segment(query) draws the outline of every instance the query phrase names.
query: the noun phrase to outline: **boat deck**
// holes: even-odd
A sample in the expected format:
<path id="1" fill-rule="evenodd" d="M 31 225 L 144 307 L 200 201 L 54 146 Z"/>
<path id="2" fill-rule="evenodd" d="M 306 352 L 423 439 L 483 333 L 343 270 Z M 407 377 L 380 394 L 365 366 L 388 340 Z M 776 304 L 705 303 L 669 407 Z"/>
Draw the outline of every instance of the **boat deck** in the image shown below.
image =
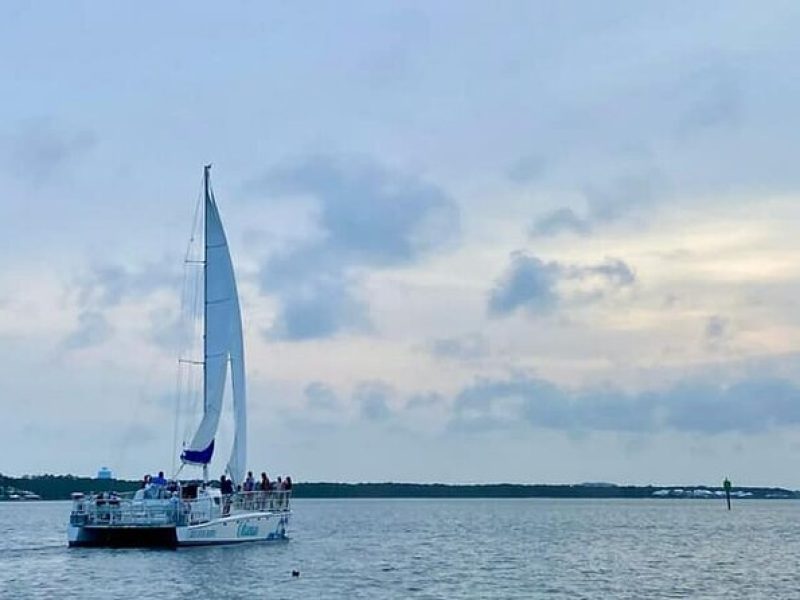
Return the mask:
<path id="1" fill-rule="evenodd" d="M 179 526 L 191 526 L 238 514 L 251 513 L 284 514 L 290 511 L 290 490 L 264 492 L 240 492 L 227 496 L 209 495 L 189 500 L 180 498 L 176 494 L 169 498 L 83 497 L 79 495 L 73 498 L 73 509 L 70 515 L 70 526 L 92 529 L 173 529 Z"/>

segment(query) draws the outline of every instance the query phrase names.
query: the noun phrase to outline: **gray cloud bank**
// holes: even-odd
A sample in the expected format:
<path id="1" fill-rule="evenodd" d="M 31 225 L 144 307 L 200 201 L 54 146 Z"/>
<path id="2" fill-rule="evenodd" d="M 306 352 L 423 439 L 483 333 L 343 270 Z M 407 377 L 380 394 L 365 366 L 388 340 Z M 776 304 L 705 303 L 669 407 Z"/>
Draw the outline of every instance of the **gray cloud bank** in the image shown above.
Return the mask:
<path id="1" fill-rule="evenodd" d="M 585 214 L 581 216 L 569 207 L 558 208 L 535 219 L 529 230 L 530 235 L 535 238 L 552 236 L 562 233 L 572 233 L 584 236 L 590 234 L 600 225 L 613 222 L 634 211 L 641 211 L 655 202 L 658 197 L 659 178 L 656 173 L 649 171 L 623 176 L 603 185 L 585 186 L 582 194 L 586 204 Z"/>
<path id="2" fill-rule="evenodd" d="M 51 181 L 55 177 L 61 174 L 70 163 L 92 150 L 96 143 L 95 135 L 87 130 L 73 130 L 58 124 L 52 119 L 27 120 L 14 130 L 4 133 L 0 132 L 0 156 L 5 170 L 19 178 L 35 185 Z"/>
<path id="3" fill-rule="evenodd" d="M 683 382 L 661 390 L 626 393 L 608 386 L 576 391 L 566 389 L 546 380 L 526 375 L 512 375 L 504 378 L 479 378 L 459 391 L 449 400 L 437 393 L 416 393 L 402 399 L 388 383 L 377 381 L 360 382 L 351 394 L 359 409 L 359 417 L 365 421 L 398 424 L 401 417 L 425 418 L 426 411 L 445 409 L 445 430 L 456 433 L 473 433 L 540 428 L 578 434 L 597 432 L 639 433 L 676 432 L 712 435 L 732 432 L 754 434 L 785 426 L 800 426 L 800 387 L 785 379 L 755 376 L 725 385 L 703 380 Z M 337 417 L 341 403 L 334 390 L 316 381 L 306 388 L 306 410 L 319 415 L 326 414 Z M 406 418 L 403 426 L 414 426 Z"/>
<path id="4" fill-rule="evenodd" d="M 370 328 L 368 307 L 356 294 L 364 271 L 411 264 L 428 253 L 446 245 L 459 235 L 459 211 L 453 200 L 436 185 L 367 161 L 334 159 L 329 157 L 311 157 L 274 169 L 250 184 L 250 188 L 260 194 L 310 198 L 316 203 L 318 235 L 269 258 L 260 269 L 261 291 L 277 296 L 280 304 L 278 318 L 266 334 L 272 339 L 301 340 L 329 337 L 344 331 L 364 331 Z"/>
<path id="5" fill-rule="evenodd" d="M 758 433 L 777 426 L 800 424 L 800 388 L 785 380 L 769 378 L 753 378 L 726 386 L 703 382 L 686 382 L 665 390 L 628 394 L 613 390 L 570 392 L 544 380 L 527 377 L 513 377 L 506 379 L 482 379 L 463 389 L 455 398 L 451 426 L 458 430 L 484 430 L 513 426 L 522 423 L 535 427 L 581 432 L 602 431 L 637 432 L 653 432 L 667 430 L 711 434 L 729 432 Z"/>
<path id="6" fill-rule="evenodd" d="M 92 347 L 106 342 L 114 335 L 115 329 L 107 318 L 107 311 L 116 307 L 127 301 L 142 299 L 160 290 L 167 290 L 177 294 L 179 273 L 169 268 L 167 260 L 160 263 L 146 263 L 139 271 L 112 264 L 98 265 L 90 269 L 73 282 L 67 293 L 74 298 L 79 310 L 76 327 L 61 341 L 63 349 L 78 350 Z M 163 347 L 175 349 L 179 335 L 180 314 L 157 312 L 150 315 L 150 340 Z"/>
<path id="7" fill-rule="evenodd" d="M 488 306 L 490 315 L 497 316 L 507 315 L 519 309 L 526 309 L 529 313 L 544 314 L 552 311 L 566 300 L 557 287 L 563 282 L 570 282 L 589 285 L 591 289 L 583 294 L 583 298 L 598 298 L 614 290 L 630 286 L 635 283 L 636 277 L 632 269 L 624 262 L 618 259 L 608 258 L 604 262 L 591 265 L 569 265 L 554 261 L 546 262 L 522 252 L 515 252 L 511 257 L 510 265 L 491 291 Z"/>

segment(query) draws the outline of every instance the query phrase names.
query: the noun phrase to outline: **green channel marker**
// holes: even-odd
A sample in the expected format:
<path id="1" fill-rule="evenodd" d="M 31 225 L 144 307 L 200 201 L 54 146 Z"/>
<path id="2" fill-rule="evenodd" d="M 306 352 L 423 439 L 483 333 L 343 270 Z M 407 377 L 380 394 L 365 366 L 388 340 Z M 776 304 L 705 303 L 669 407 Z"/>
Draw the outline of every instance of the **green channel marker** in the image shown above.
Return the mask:
<path id="1" fill-rule="evenodd" d="M 723 486 L 726 495 L 727 509 L 731 511 L 731 503 L 730 494 L 732 486 L 730 480 L 726 477 L 723 482 Z"/>

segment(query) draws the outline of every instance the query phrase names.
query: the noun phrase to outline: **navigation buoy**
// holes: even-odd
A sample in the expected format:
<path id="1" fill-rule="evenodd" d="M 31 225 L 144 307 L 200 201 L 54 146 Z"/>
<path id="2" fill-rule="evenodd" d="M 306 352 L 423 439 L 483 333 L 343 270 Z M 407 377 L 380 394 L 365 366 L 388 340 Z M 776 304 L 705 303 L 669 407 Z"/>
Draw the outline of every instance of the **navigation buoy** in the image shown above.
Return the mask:
<path id="1" fill-rule="evenodd" d="M 730 480 L 726 477 L 723 482 L 723 487 L 725 492 L 727 505 L 727 509 L 731 511 L 731 503 L 730 494 L 732 486 Z"/>

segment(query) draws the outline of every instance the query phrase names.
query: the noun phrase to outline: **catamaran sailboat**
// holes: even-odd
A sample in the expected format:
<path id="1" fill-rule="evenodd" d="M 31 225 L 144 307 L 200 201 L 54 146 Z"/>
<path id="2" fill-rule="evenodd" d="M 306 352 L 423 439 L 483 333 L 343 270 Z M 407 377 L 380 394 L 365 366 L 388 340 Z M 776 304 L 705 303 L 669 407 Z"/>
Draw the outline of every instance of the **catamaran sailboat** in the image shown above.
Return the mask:
<path id="1" fill-rule="evenodd" d="M 69 546 L 174 546 L 229 543 L 262 540 L 286 540 L 290 513 L 289 490 L 235 491 L 245 481 L 246 461 L 246 430 L 245 373 L 241 313 L 233 267 L 226 238 L 210 183 L 210 164 L 204 168 L 202 225 L 203 255 L 196 263 L 203 268 L 203 360 L 186 361 L 202 367 L 203 415 L 189 443 L 185 444 L 180 456 L 181 466 L 192 465 L 203 467 L 203 482 L 181 485 L 178 481 L 150 483 L 130 497 L 115 494 L 87 495 L 74 493 L 68 533 Z M 233 493 L 223 494 L 221 489 L 209 485 L 208 467 L 214 453 L 214 442 L 219 424 L 227 374 L 230 365 L 235 430 L 232 451 L 226 470 L 233 484 Z"/>

